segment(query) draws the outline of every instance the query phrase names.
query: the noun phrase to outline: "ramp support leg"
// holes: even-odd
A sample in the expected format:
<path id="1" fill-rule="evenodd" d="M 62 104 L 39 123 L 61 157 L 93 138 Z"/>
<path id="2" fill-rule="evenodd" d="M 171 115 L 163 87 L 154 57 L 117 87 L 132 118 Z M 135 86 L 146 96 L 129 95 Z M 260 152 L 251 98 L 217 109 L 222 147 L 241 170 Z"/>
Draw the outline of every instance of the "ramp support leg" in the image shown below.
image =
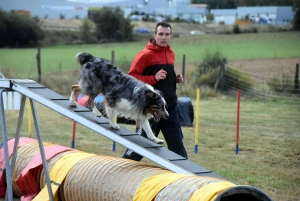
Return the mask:
<path id="1" fill-rule="evenodd" d="M 33 103 L 32 99 L 30 99 L 29 98 L 32 111 L 33 121 L 34 119 L 34 124 L 36 129 L 36 133 L 39 145 L 40 152 L 42 160 L 42 162 L 46 179 L 47 186 L 49 198 L 50 198 L 50 201 L 54 201 L 53 194 L 51 186 L 51 184 L 48 167 L 46 161 L 45 152 L 42 137 L 39 126 L 38 122 L 38 118 L 37 118 L 35 105 Z"/>
<path id="2" fill-rule="evenodd" d="M 13 201 L 12 184 L 12 177 L 11 179 L 12 174 L 11 167 L 9 159 L 8 145 L 7 136 L 6 123 L 4 109 L 3 96 L 3 92 L 6 92 L 7 90 L 3 88 L 1 89 L 0 90 L 0 116 L 2 123 L 2 135 L 4 152 L 4 156 L 6 168 L 6 181 L 7 187 L 6 192 L 6 196 L 9 201 Z"/>

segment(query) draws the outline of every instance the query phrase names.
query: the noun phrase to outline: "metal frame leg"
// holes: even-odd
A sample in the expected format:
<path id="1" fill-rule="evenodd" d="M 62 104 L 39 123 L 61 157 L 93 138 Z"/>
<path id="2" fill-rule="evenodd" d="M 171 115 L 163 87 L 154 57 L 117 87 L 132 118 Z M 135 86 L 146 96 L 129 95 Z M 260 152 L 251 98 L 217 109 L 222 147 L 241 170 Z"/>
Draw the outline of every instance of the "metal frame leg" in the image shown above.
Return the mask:
<path id="1" fill-rule="evenodd" d="M 9 159 L 8 145 L 7 138 L 6 122 L 5 117 L 4 109 L 3 96 L 3 92 L 6 92 L 7 90 L 2 88 L 1 90 L 0 88 L 0 112 L 2 124 L 2 136 L 3 142 L 4 154 L 6 169 L 6 180 L 7 186 L 6 193 L 6 197 L 9 201 L 13 201 L 12 181 L 11 175 L 12 175 L 11 167 Z"/>
<path id="2" fill-rule="evenodd" d="M 49 194 L 50 201 L 54 201 L 53 194 L 51 186 L 51 184 L 48 167 L 46 161 L 45 153 L 44 148 L 41 132 L 39 127 L 38 120 L 36 113 L 36 109 L 34 104 L 32 100 L 33 99 L 29 99 L 32 111 L 32 114 L 36 130 L 37 140 L 38 138 L 39 147 L 41 155 L 44 170 L 45 178 L 46 176 L 46 181 L 48 192 L 48 196 Z"/>
<path id="3" fill-rule="evenodd" d="M 11 167 L 13 171 L 15 167 L 16 160 L 18 149 L 19 142 L 20 136 L 20 131 L 22 126 L 24 114 L 25 106 L 26 96 L 22 95 L 20 108 L 19 113 L 19 115 L 17 127 L 15 138 L 14 147 L 11 163 Z"/>

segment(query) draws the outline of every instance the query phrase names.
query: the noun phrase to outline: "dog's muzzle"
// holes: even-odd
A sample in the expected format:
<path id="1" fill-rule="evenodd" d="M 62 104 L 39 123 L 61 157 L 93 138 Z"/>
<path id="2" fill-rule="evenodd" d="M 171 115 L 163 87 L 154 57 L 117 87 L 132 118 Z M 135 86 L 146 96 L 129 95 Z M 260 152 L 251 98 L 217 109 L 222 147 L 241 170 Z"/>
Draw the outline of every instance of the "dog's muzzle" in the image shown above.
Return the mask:
<path id="1" fill-rule="evenodd" d="M 167 111 L 165 110 L 166 111 L 159 113 L 161 112 L 155 111 L 153 113 L 153 117 L 156 122 L 158 122 L 161 118 L 162 116 L 164 119 L 168 119 L 169 117 L 169 115 Z"/>

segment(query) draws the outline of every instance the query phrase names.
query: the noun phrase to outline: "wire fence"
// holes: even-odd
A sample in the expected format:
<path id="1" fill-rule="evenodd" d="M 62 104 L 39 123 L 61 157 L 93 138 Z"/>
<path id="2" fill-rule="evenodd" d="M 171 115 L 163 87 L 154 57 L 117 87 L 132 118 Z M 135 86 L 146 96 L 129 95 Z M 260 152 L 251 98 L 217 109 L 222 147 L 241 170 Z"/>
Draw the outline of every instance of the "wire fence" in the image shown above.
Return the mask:
<path id="1" fill-rule="evenodd" d="M 296 64 L 295 76 L 283 73 L 282 75 L 269 76 L 242 71 L 231 67 L 227 67 L 226 72 L 222 78 L 222 83 L 220 87 L 223 89 L 239 89 L 245 94 L 254 97 L 262 98 L 265 102 L 269 100 L 279 100 L 291 103 L 299 103 L 300 97 L 299 72 L 299 64 Z M 219 74 L 222 75 L 222 73 Z"/>

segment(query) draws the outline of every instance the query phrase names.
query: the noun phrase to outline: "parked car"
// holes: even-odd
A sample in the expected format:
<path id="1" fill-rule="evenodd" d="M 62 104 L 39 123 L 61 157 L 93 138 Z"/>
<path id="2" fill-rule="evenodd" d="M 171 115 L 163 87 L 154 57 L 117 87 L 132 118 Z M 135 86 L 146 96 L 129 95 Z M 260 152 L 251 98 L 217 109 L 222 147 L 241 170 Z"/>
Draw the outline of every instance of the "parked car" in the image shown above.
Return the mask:
<path id="1" fill-rule="evenodd" d="M 197 30 L 192 30 L 194 31 L 190 31 L 190 35 L 199 35 L 203 34 L 201 31 Z"/>
<path id="2" fill-rule="evenodd" d="M 143 16 L 141 15 L 132 15 L 128 18 L 132 21 L 141 21 Z"/>
<path id="3" fill-rule="evenodd" d="M 134 31 L 137 33 L 150 33 L 150 31 L 148 29 L 144 28 L 138 28 Z"/>

